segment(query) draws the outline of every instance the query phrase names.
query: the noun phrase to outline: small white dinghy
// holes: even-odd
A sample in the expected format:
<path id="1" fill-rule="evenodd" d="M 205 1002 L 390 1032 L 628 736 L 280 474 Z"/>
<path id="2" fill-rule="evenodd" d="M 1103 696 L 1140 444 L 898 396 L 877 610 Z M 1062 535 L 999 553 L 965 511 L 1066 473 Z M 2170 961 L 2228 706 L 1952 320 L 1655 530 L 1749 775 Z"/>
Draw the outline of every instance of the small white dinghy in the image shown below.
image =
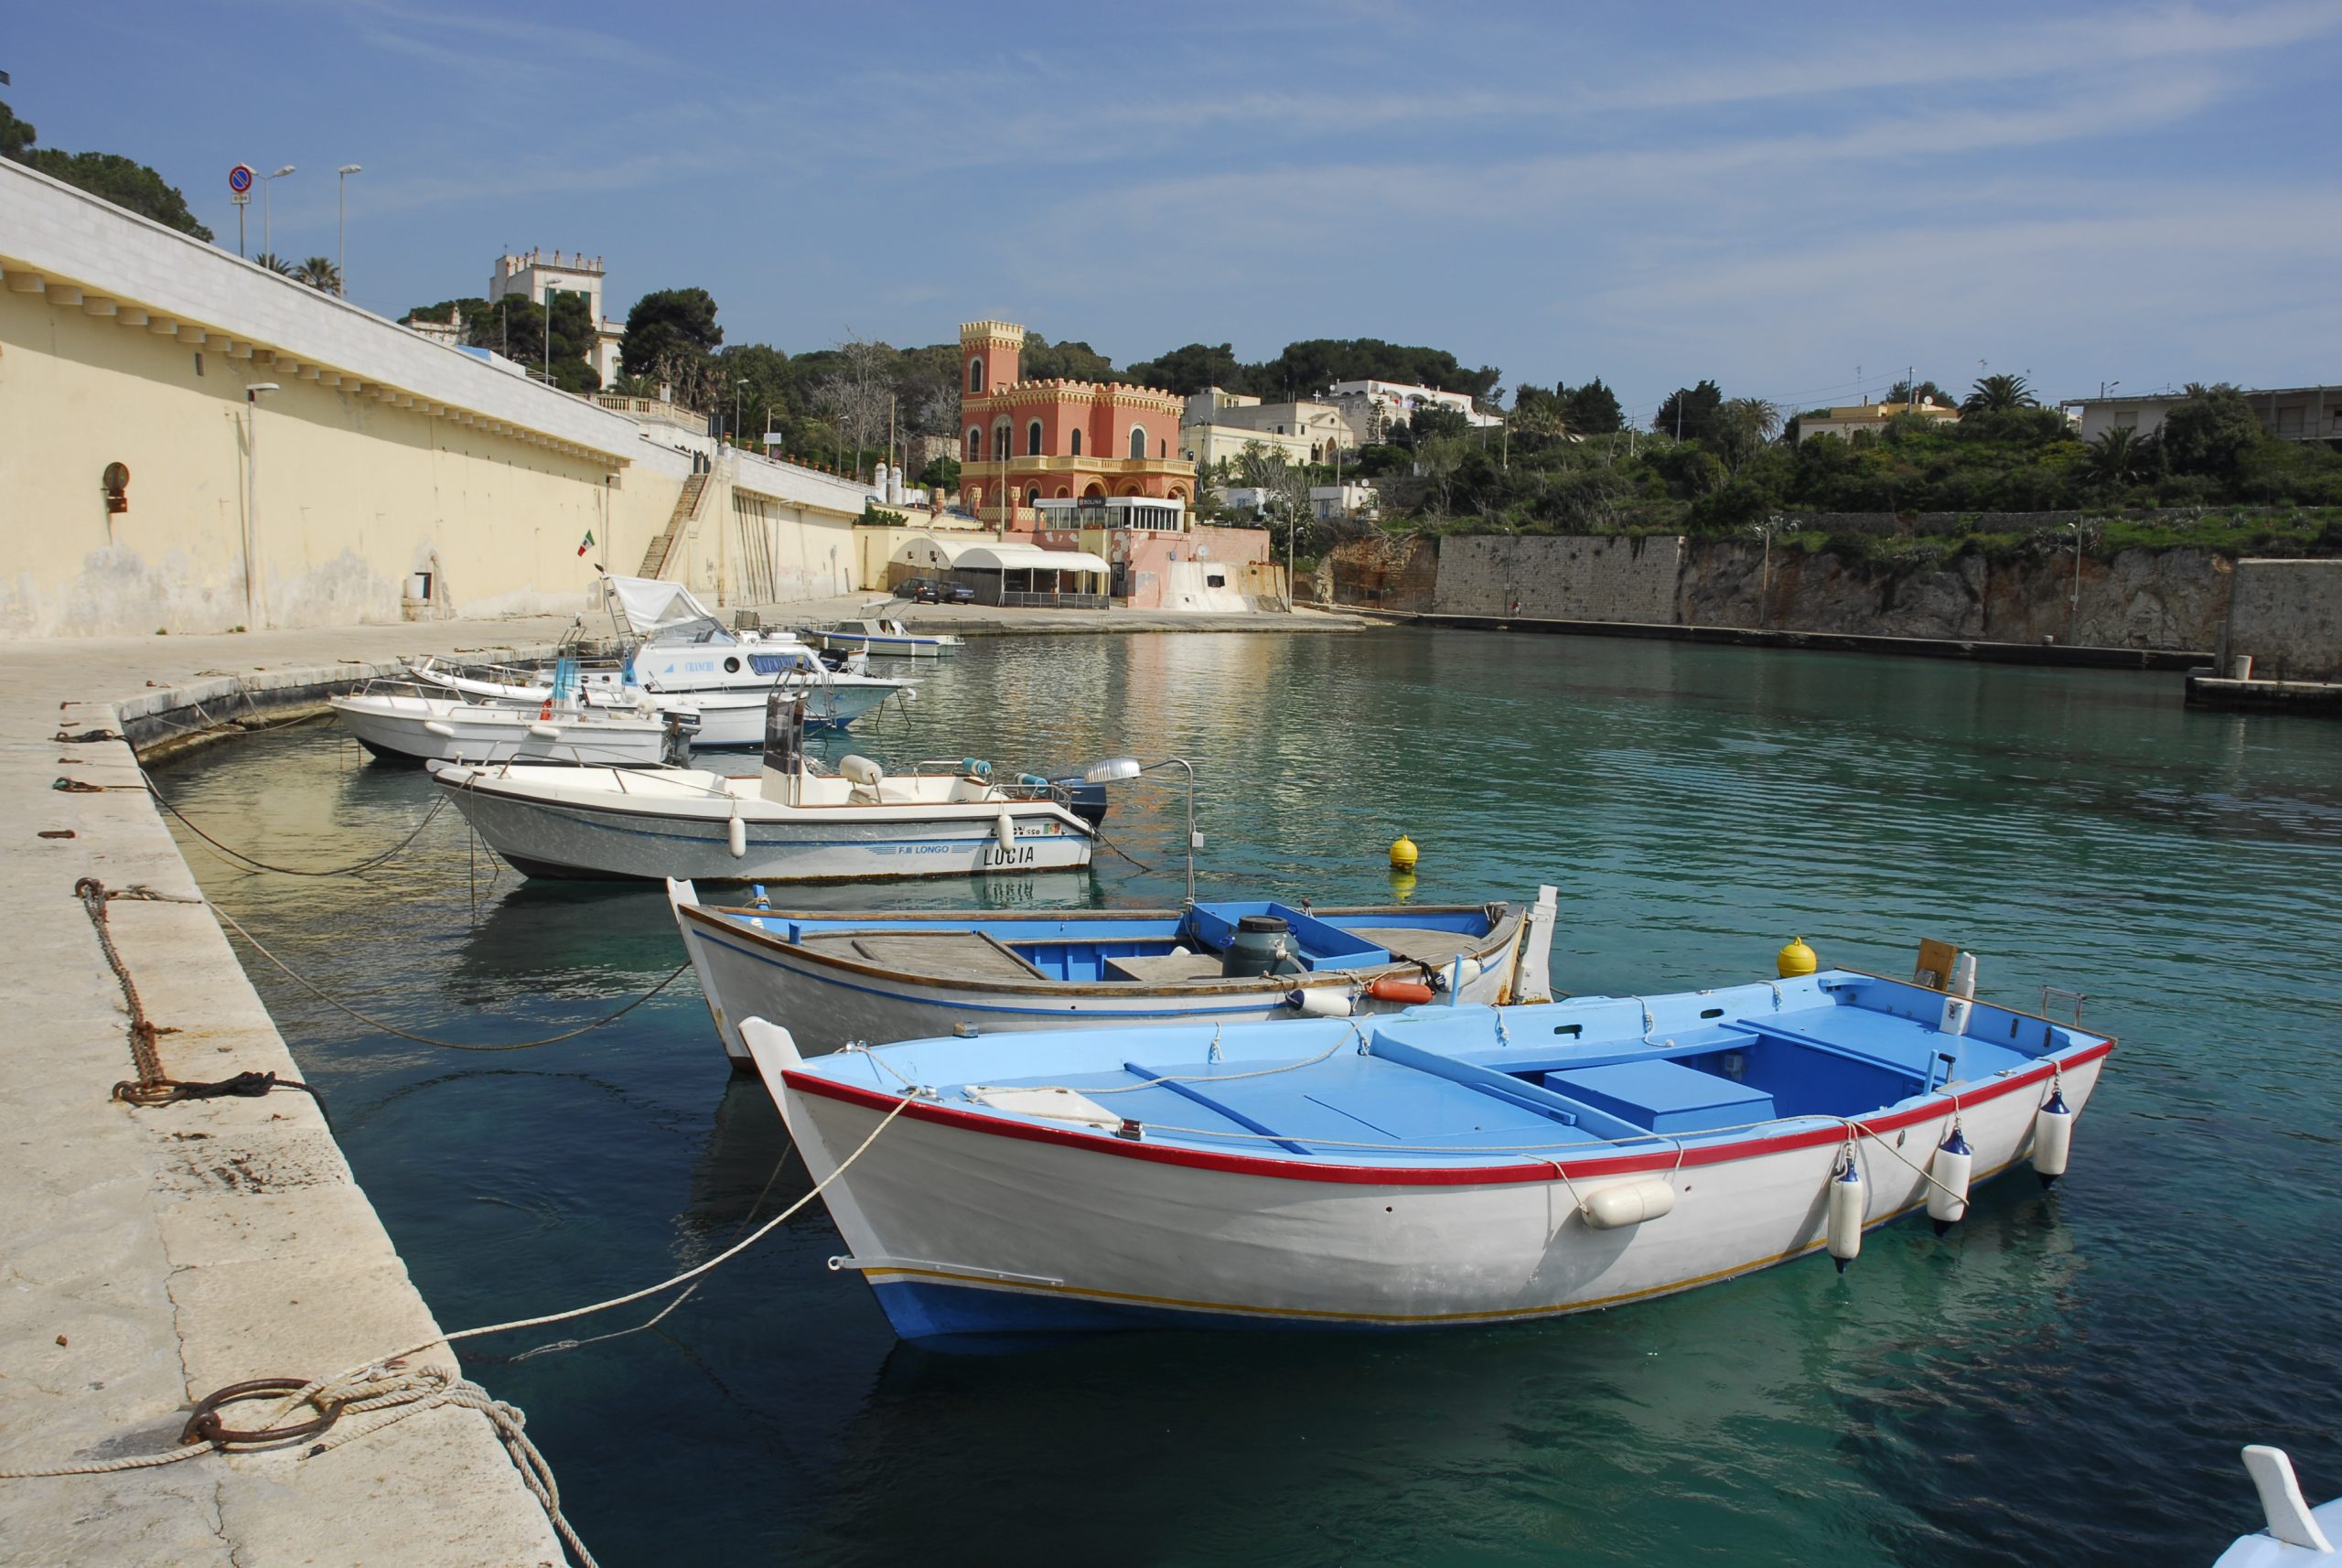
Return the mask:
<path id="1" fill-rule="evenodd" d="M 328 700 L 340 725 L 372 755 L 389 759 L 422 762 L 534 763 L 564 767 L 644 768 L 688 760 L 691 736 L 698 725 L 695 714 L 634 708 L 606 708 L 545 699 L 533 708 L 478 703 L 455 698 L 371 687 Z"/>
<path id="2" fill-rule="evenodd" d="M 762 772 L 747 779 L 687 768 L 629 770 L 442 765 L 433 770 L 483 840 L 507 862 L 528 875 L 553 878 L 671 878 L 709 882 L 847 881 L 1079 869 L 1090 862 L 1094 830 L 1068 806 L 1062 788 L 1045 782 L 1000 786 L 983 762 L 895 777 L 869 759 L 848 756 L 835 775 L 818 770 L 802 751 L 802 701 L 775 697 Z"/>
<path id="3" fill-rule="evenodd" d="M 962 639 L 951 634 L 914 632 L 897 618 L 864 617 L 840 620 L 824 628 L 809 628 L 802 636 L 811 644 L 832 652 L 864 653 L 877 657 L 911 658 L 933 658 L 956 652 Z"/>
<path id="4" fill-rule="evenodd" d="M 2286 1452 L 2274 1447 L 2256 1444 L 2244 1446 L 2240 1455 L 2260 1496 L 2266 1523 L 2263 1530 L 2237 1539 L 2216 1561 L 2213 1568 L 2310 1568 L 2313 1563 L 2329 1568 L 2342 1560 L 2332 1542 L 2342 1536 L 2342 1498 L 2313 1509 L 2307 1504 Z"/>

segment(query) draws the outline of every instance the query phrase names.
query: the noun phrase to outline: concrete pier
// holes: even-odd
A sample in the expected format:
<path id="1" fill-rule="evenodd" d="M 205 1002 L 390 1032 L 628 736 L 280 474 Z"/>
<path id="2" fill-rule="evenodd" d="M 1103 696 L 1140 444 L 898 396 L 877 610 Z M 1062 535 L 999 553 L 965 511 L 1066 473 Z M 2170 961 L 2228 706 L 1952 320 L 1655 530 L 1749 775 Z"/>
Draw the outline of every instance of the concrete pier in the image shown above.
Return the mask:
<path id="1" fill-rule="evenodd" d="M 160 736 L 187 723 L 255 719 L 272 703 L 313 702 L 324 681 L 345 682 L 399 654 L 541 646 L 567 623 L 553 620 L 0 645 L 0 919 L 8 934 L 0 983 L 12 1029 L 0 1060 L 0 1142 L 10 1175 L 0 1230 L 0 1471 L 99 1462 L 173 1449 L 194 1399 L 252 1377 L 320 1377 L 432 1338 L 439 1330 L 309 1097 L 295 1091 L 134 1109 L 109 1098 L 115 1081 L 134 1078 L 124 996 L 73 888 L 83 876 L 156 896 L 113 901 L 109 924 L 176 1079 L 217 1080 L 248 1069 L 301 1075 L 200 895 L 122 740 L 59 742 L 92 731 Z M 295 1448 L 95 1476 L 0 1481 L 0 1558 L 11 1563 L 109 1564 L 559 1564 L 563 1550 L 483 1414 L 443 1407 L 310 1460 Z M 102 793 L 56 790 L 60 777 L 102 788 Z M 233 697 L 242 677 L 260 686 L 250 701 Z M 454 1367 L 445 1347 L 422 1360 Z"/>

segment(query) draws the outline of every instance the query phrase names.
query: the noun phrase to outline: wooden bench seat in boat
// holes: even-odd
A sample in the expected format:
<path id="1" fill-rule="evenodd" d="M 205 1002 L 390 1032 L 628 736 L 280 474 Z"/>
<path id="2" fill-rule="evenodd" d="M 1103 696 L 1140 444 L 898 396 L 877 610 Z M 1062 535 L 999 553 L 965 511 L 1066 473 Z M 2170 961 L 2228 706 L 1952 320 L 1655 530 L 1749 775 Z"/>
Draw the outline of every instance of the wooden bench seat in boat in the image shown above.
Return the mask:
<path id="1" fill-rule="evenodd" d="M 1426 964 L 1435 969 L 1443 969 L 1456 957 L 1477 953 L 1488 939 L 1462 932 L 1414 927 L 1358 927 L 1341 928 L 1367 942 L 1388 951 L 1395 960 Z"/>
<path id="2" fill-rule="evenodd" d="M 1209 951 L 1180 954 L 1109 956 L 1103 961 L 1107 972 L 1118 978 L 1148 984 L 1156 984 L 1220 977 L 1222 971 L 1222 956 Z"/>
<path id="3" fill-rule="evenodd" d="M 1043 977 L 1039 970 L 1004 945 L 981 933 L 966 931 L 850 931 L 807 934 L 800 945 L 820 951 L 932 978 L 1027 982 Z"/>

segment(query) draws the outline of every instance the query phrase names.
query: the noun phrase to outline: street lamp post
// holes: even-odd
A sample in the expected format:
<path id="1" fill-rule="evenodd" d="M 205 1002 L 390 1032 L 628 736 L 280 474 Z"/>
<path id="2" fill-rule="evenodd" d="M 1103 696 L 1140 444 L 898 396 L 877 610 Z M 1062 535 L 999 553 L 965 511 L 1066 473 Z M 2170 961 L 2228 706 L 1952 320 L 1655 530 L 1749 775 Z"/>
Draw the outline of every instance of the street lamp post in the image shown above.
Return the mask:
<path id="1" fill-rule="evenodd" d="M 353 164 L 341 165 L 338 170 L 338 213 L 337 284 L 336 294 L 346 298 L 346 193 L 347 177 L 362 171 L 362 166 Z"/>
<path id="2" fill-rule="evenodd" d="M 263 252 L 273 260 L 276 259 L 273 248 L 270 194 L 273 180 L 296 172 L 295 166 L 288 164 L 262 177 L 263 193 Z"/>
<path id="3" fill-rule="evenodd" d="M 258 629 L 263 622 L 264 601 L 260 590 L 257 456 L 257 412 L 261 394 L 281 391 L 279 383 L 263 382 L 248 384 L 247 454 L 247 501 L 244 534 L 244 586 L 247 607 L 246 629 Z"/>

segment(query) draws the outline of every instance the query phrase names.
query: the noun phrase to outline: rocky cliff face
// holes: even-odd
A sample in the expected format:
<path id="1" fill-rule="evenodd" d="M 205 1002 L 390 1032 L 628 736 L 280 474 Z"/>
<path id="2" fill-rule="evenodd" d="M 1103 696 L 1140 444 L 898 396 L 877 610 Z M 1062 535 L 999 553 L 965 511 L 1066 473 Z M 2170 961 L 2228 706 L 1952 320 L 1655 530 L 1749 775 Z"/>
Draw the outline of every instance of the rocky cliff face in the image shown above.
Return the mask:
<path id="1" fill-rule="evenodd" d="M 1406 612 L 1649 622 L 1941 639 L 2208 650 L 2217 646 L 2229 607 L 2233 562 L 2204 550 L 2125 551 L 2109 559 L 2083 558 L 2077 587 L 2072 556 L 2051 553 L 1996 564 L 1973 553 L 1926 567 L 1776 546 L 1767 564 L 1761 542 L 1667 538 L 1659 542 L 1540 535 L 1499 540 L 1409 538 L 1363 540 L 1338 548 L 1330 561 L 1338 602 Z"/>

